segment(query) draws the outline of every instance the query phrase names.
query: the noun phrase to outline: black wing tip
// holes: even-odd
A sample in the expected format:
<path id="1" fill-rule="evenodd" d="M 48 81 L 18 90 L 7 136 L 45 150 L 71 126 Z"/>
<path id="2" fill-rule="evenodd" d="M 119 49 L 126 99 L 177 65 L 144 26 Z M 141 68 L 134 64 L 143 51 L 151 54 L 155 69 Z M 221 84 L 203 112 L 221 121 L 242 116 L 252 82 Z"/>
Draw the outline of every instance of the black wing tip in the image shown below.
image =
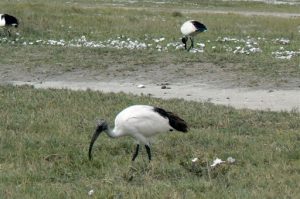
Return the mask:
<path id="1" fill-rule="evenodd" d="M 192 20 L 193 25 L 196 27 L 199 32 L 203 32 L 207 31 L 207 27 L 202 23 L 198 21 L 194 20 Z"/>
<path id="2" fill-rule="evenodd" d="M 4 14 L 1 15 L 4 17 L 6 17 L 15 18 L 15 17 L 9 14 L 4 13 Z"/>
<path id="3" fill-rule="evenodd" d="M 186 133 L 187 131 L 188 133 L 188 127 L 186 122 L 181 118 L 175 114 L 171 112 L 169 112 L 163 109 L 158 107 L 154 107 L 154 111 L 161 115 L 161 116 L 169 119 L 169 122 L 170 126 L 174 128 L 175 130 Z"/>
<path id="4" fill-rule="evenodd" d="M 2 17 L 0 18 L 5 18 L 5 20 L 8 26 L 11 26 L 18 27 L 19 23 L 18 19 L 15 17 L 11 15 L 7 14 L 2 14 Z"/>

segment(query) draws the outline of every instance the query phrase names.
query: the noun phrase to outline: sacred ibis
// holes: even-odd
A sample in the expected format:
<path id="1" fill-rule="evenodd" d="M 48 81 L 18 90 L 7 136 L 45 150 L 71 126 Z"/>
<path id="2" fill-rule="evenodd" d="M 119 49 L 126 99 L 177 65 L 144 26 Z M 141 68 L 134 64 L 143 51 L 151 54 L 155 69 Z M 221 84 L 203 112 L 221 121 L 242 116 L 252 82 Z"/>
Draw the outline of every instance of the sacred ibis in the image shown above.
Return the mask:
<path id="1" fill-rule="evenodd" d="M 15 17 L 8 14 L 0 14 L 0 27 L 4 27 L 8 33 L 10 37 L 10 34 L 11 36 L 9 29 L 7 28 L 11 27 L 15 27 L 17 28 L 19 24 L 18 19 Z"/>
<path id="2" fill-rule="evenodd" d="M 92 148 L 94 143 L 100 134 L 103 130 L 109 137 L 114 138 L 125 136 L 130 136 L 139 141 L 133 154 L 132 161 L 134 161 L 138 154 L 139 150 L 140 144 L 144 145 L 146 149 L 148 156 L 150 162 L 151 156 L 150 144 L 148 138 L 158 134 L 174 131 L 175 130 L 183 132 L 187 132 L 188 128 L 186 122 L 182 119 L 173 113 L 160 108 L 147 105 L 134 105 L 128 107 L 123 110 L 116 116 L 115 121 L 115 125 L 113 129 L 110 128 L 105 120 L 101 120 L 98 124 L 90 142 L 89 150 L 88 154 L 90 159 L 92 159 Z"/>
<path id="3" fill-rule="evenodd" d="M 184 44 L 185 49 L 188 51 L 192 48 L 194 47 L 194 41 L 193 37 L 197 35 L 199 33 L 207 31 L 207 30 L 206 26 L 198 21 L 193 20 L 189 20 L 189 21 L 184 22 L 182 26 L 181 27 L 181 31 L 184 36 L 182 37 L 182 41 Z M 187 44 L 189 38 L 191 41 L 191 45 L 188 49 L 187 47 Z"/>

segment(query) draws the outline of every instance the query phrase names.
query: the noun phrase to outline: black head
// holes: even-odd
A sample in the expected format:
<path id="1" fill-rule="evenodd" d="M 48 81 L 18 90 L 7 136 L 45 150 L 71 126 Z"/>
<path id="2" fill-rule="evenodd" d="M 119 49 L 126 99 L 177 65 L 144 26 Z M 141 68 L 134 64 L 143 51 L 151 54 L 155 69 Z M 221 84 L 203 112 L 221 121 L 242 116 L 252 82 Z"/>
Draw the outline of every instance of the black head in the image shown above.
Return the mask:
<path id="1" fill-rule="evenodd" d="M 88 155 L 89 155 L 89 158 L 91 161 L 92 157 L 92 148 L 94 143 L 98 137 L 101 133 L 102 132 L 106 130 L 107 130 L 108 126 L 105 120 L 102 120 L 98 121 L 96 128 L 96 129 L 93 135 L 90 143 Z"/>
<path id="2" fill-rule="evenodd" d="M 186 38 L 188 37 L 182 37 L 182 41 L 185 45 L 186 44 L 188 39 Z"/>
<path id="3" fill-rule="evenodd" d="M 182 36 L 182 40 L 181 38 L 183 45 L 184 43 L 185 49 L 187 49 L 187 45 L 188 37 L 184 36 L 183 38 Z"/>

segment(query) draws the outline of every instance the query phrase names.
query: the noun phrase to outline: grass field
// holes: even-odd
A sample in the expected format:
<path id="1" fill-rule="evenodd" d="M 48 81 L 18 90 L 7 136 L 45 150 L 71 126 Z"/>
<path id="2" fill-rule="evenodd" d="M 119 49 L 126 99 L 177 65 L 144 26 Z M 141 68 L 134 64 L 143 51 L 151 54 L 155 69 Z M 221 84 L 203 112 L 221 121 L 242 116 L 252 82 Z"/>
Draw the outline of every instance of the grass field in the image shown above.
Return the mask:
<path id="1" fill-rule="evenodd" d="M 256 198 L 297 198 L 300 193 L 298 188 L 300 152 L 299 148 L 300 130 L 300 115 L 296 112 L 271 112 L 240 110 L 218 106 L 207 103 L 195 103 L 178 100 L 163 101 L 147 97 L 137 97 L 121 94 L 103 94 L 99 92 L 73 92 L 65 90 L 36 90 L 29 87 L 21 87 L 1 86 L 0 90 L 1 118 L 0 130 L 1 134 L 0 167 L 0 198 L 86 198 L 90 189 L 95 191 L 93 197 L 98 198 Z M 144 149 L 133 164 L 131 160 L 131 156 L 135 146 L 132 138 L 125 138 L 113 140 L 104 135 L 97 140 L 94 150 L 94 159 L 89 161 L 87 155 L 88 145 L 96 123 L 96 118 L 106 118 L 112 125 L 114 117 L 118 111 L 131 104 L 147 104 L 156 105 L 176 112 L 188 122 L 190 129 L 189 134 L 175 133 L 161 136 L 155 139 L 153 145 L 153 161 L 149 164 Z M 229 165 L 222 165 L 214 169 L 210 169 L 210 165 L 216 157 L 226 160 L 229 156 L 236 158 L 236 163 Z M 192 158 L 199 158 L 198 162 L 192 163 Z"/>
<path id="2" fill-rule="evenodd" d="M 29 87 L 16 87 L 1 84 L 0 92 L 0 198 L 299 198 L 300 162 L 300 114 L 297 110 L 290 112 L 276 112 L 241 110 L 205 103 L 188 102 L 181 100 L 160 100 L 144 96 L 140 97 L 122 94 L 104 94 L 100 92 L 59 90 L 40 90 Z M 231 13 L 227 14 L 187 12 L 190 9 L 244 11 L 260 11 L 294 13 L 299 12 L 299 5 L 274 5 L 255 2 L 234 2 L 208 1 L 200 3 L 196 1 L 187 1 L 182 8 L 182 1 L 167 1 L 163 4 L 157 2 L 141 1 L 128 3 L 127 1 L 14 1 L 2 0 L 0 6 L 8 13 L 19 17 L 21 25 L 12 38 L 8 38 L 1 34 L 0 41 L 0 66 L 3 77 L 11 71 L 20 71 L 20 77 L 24 71 L 33 75 L 44 73 L 48 75 L 79 69 L 95 70 L 101 73 L 111 72 L 117 76 L 125 70 L 139 72 L 140 67 L 149 68 L 154 65 L 159 65 L 163 71 L 165 65 L 180 65 L 178 71 L 184 70 L 185 64 L 208 63 L 214 67 L 239 76 L 255 80 L 255 84 L 273 83 L 273 85 L 288 84 L 290 79 L 300 79 L 300 17 L 291 18 L 268 16 L 247 16 Z M 133 104 L 147 104 L 159 106 L 177 113 L 186 120 L 190 127 L 189 134 L 174 133 L 157 137 L 153 142 L 153 162 L 148 162 L 146 152 L 142 150 L 135 163 L 131 162 L 131 156 L 135 146 L 131 138 L 110 139 L 104 134 L 95 144 L 93 161 L 88 160 L 87 152 L 90 138 L 98 118 L 106 118 L 112 125 L 115 116 L 121 109 Z M 182 22 L 190 18 L 199 19 L 208 26 L 209 31 L 196 37 L 196 41 L 206 47 L 198 46 L 195 52 L 187 53 L 180 49 L 180 34 L 179 29 Z M 234 164 L 224 164 L 212 169 L 210 166 L 216 158 L 226 159 L 231 156 L 237 160 Z M 111 65 L 119 69 L 108 71 Z M 95 192 L 91 195 L 87 195 L 90 190 Z M 197 162 L 192 162 L 193 158 L 198 158 Z"/>
<path id="3" fill-rule="evenodd" d="M 57 71 L 68 71 L 83 68 L 87 68 L 102 71 L 110 66 L 112 62 L 106 61 L 107 56 L 119 57 L 120 63 L 124 63 L 128 60 L 132 70 L 138 70 L 138 66 L 148 67 L 152 64 L 162 65 L 162 60 L 168 64 L 175 64 L 212 63 L 216 68 L 241 77 L 252 76 L 246 85 L 251 85 L 251 79 L 255 79 L 254 86 L 266 82 L 271 82 L 275 85 L 283 85 L 292 78 L 299 78 L 300 74 L 300 26 L 300 17 L 292 18 L 269 16 L 245 16 L 233 13 L 225 14 L 188 12 L 189 9 L 226 10 L 237 10 L 262 11 L 264 7 L 266 11 L 289 12 L 296 12 L 300 5 L 278 5 L 244 2 L 229 3 L 216 1 L 209 1 L 209 3 L 197 3 L 191 0 L 185 4 L 187 8 L 181 8 L 182 3 L 168 1 L 164 4 L 142 2 L 129 4 L 123 1 L 115 3 L 108 1 L 70 1 L 63 3 L 59 1 L 15 1 L 1 1 L 0 6 L 6 9 L 8 13 L 18 16 L 21 24 L 14 39 L 1 38 L 1 64 L 33 73 L 40 68 L 53 68 Z M 179 30 L 183 21 L 191 18 L 201 20 L 208 28 L 208 32 L 201 34 L 196 39 L 197 43 L 206 46 L 193 53 L 182 53 L 180 41 L 181 34 Z"/>

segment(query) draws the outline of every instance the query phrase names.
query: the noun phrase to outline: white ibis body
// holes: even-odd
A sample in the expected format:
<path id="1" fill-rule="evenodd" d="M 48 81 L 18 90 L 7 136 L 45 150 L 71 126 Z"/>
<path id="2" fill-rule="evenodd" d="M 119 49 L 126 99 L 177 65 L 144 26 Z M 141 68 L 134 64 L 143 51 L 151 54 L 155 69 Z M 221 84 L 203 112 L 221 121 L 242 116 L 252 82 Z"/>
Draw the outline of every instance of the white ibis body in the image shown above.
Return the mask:
<path id="1" fill-rule="evenodd" d="M 8 14 L 0 14 L 0 27 L 4 27 L 7 31 L 10 37 L 10 31 L 7 29 L 10 27 L 15 27 L 17 28 L 19 24 L 19 23 L 16 17 L 12 16 Z"/>
<path id="2" fill-rule="evenodd" d="M 144 145 L 146 149 L 148 156 L 150 162 L 151 156 L 150 144 L 148 138 L 158 134 L 164 133 L 176 130 L 183 132 L 187 132 L 188 128 L 186 122 L 182 119 L 173 113 L 165 110 L 161 108 L 145 105 L 134 105 L 128 107 L 123 110 L 116 116 L 115 121 L 115 125 L 113 129 L 109 127 L 105 120 L 101 120 L 97 126 L 95 132 L 92 137 L 89 148 L 89 159 L 93 158 L 92 157 L 92 148 L 94 143 L 102 131 L 106 132 L 109 137 L 114 138 L 124 136 L 130 136 L 137 140 L 138 142 L 137 146 L 132 158 L 132 161 L 134 161 L 138 154 L 140 144 Z"/>
<path id="3" fill-rule="evenodd" d="M 182 42 L 184 43 L 185 49 L 189 51 L 190 49 L 194 47 L 194 41 L 193 37 L 197 35 L 199 33 L 207 31 L 207 29 L 205 25 L 198 21 L 193 20 L 189 20 L 189 21 L 184 22 L 182 26 L 181 27 L 181 31 L 184 36 L 183 35 Z M 187 47 L 187 44 L 189 38 L 191 41 L 191 45 L 188 49 Z"/>

